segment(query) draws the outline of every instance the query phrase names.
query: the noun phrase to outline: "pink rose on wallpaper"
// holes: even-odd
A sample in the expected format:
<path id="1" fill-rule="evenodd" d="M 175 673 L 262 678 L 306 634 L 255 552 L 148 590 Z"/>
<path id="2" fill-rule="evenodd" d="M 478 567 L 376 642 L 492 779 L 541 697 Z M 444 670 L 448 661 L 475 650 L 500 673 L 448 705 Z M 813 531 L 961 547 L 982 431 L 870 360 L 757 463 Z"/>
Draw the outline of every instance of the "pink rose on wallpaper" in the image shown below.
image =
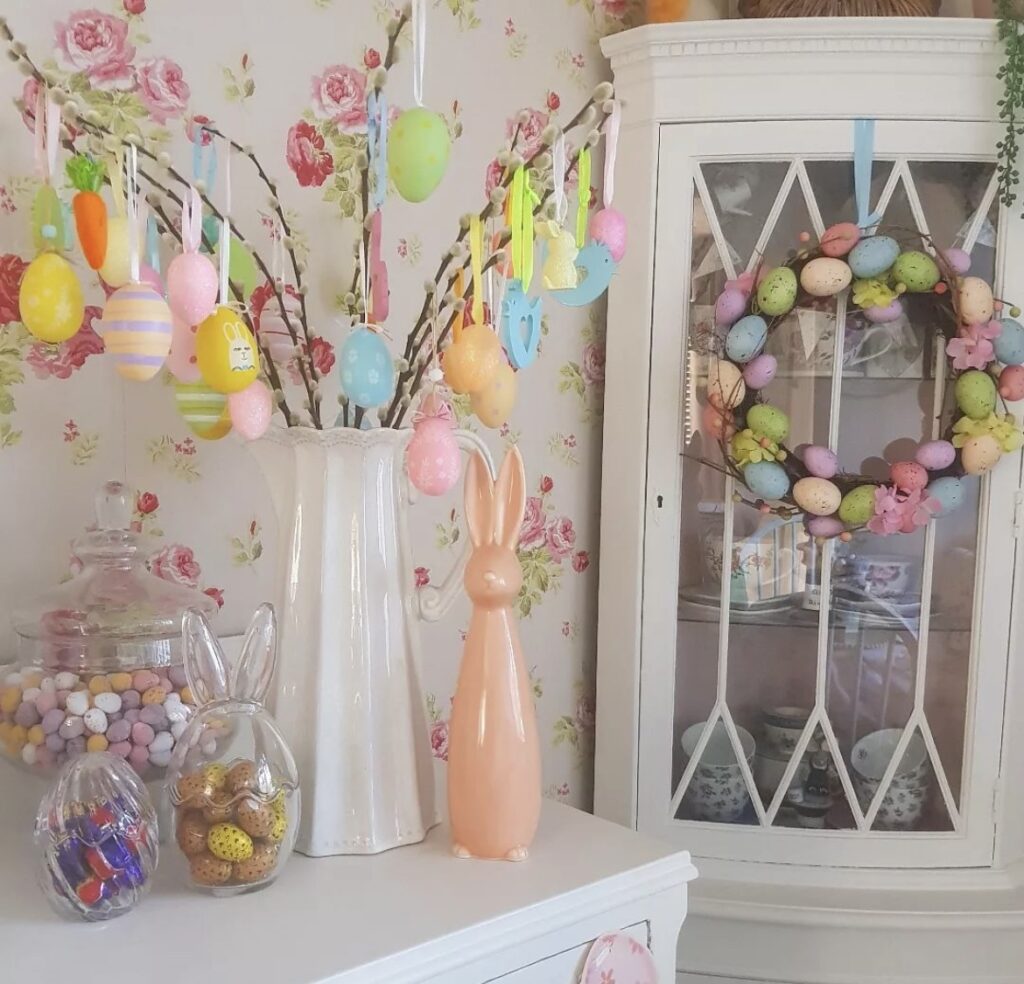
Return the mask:
<path id="1" fill-rule="evenodd" d="M 218 609 L 223 609 L 225 602 L 224 593 L 223 589 L 212 587 L 204 590 L 203 593 L 214 600 L 217 603 Z"/>
<path id="2" fill-rule="evenodd" d="M 382 61 L 380 53 L 377 49 L 371 48 L 366 48 L 364 52 L 364 65 L 369 70 L 375 69 L 381 65 Z"/>
<path id="3" fill-rule="evenodd" d="M 55 45 L 61 53 L 66 64 L 72 71 L 83 73 L 97 88 L 129 88 L 132 80 L 132 60 L 135 55 L 135 47 L 128 42 L 128 25 L 126 21 L 95 9 L 73 11 L 67 21 L 57 23 L 55 29 Z"/>
<path id="4" fill-rule="evenodd" d="M 430 738 L 431 746 L 434 757 L 446 762 L 448 761 L 448 722 L 441 720 L 432 724 L 430 732 Z"/>
<path id="5" fill-rule="evenodd" d="M 595 724 L 595 715 L 593 701 L 590 697 L 585 696 L 578 698 L 575 715 L 575 722 L 579 730 L 586 732 L 593 731 Z"/>
<path id="6" fill-rule="evenodd" d="M 588 551 L 579 551 L 573 555 L 572 562 L 572 568 L 577 573 L 582 573 L 588 569 L 590 563 L 590 559 Z"/>
<path id="7" fill-rule="evenodd" d="M 551 90 L 547 93 L 546 102 L 547 109 L 551 112 L 555 112 L 560 108 L 561 102 L 559 94 L 555 91 Z"/>
<path id="8" fill-rule="evenodd" d="M 159 501 L 157 495 L 151 492 L 142 492 L 138 494 L 136 504 L 136 511 L 143 515 L 147 515 L 155 511 L 159 506 Z"/>
<path id="9" fill-rule="evenodd" d="M 588 385 L 594 385 L 603 383 L 605 379 L 605 359 L 606 355 L 604 345 L 600 343 L 588 343 L 584 349 L 581 368 L 583 376 Z"/>
<path id="10" fill-rule="evenodd" d="M 335 364 L 335 354 L 333 345 L 321 336 L 315 336 L 310 343 L 310 350 L 311 360 L 316 371 L 321 375 L 329 373 Z"/>
<path id="11" fill-rule="evenodd" d="M 289 166 L 302 187 L 322 186 L 333 171 L 333 161 L 331 153 L 326 151 L 324 139 L 311 124 L 303 120 L 289 129 L 287 140 L 286 158 Z"/>
<path id="12" fill-rule="evenodd" d="M 536 496 L 529 496 L 526 501 L 523 523 L 521 527 L 519 546 L 524 549 L 532 548 L 544 542 L 545 536 L 545 518 L 542 499 Z"/>
<path id="13" fill-rule="evenodd" d="M 190 88 L 184 80 L 181 67 L 174 61 L 164 58 L 156 58 L 139 63 L 137 70 L 138 94 L 143 104 L 149 111 L 155 122 L 165 124 L 170 118 L 180 116 L 183 112 L 190 96 Z"/>
<path id="14" fill-rule="evenodd" d="M 430 584 L 430 569 L 423 566 L 419 566 L 414 569 L 415 582 L 416 587 L 423 587 Z"/>
<path id="15" fill-rule="evenodd" d="M 74 336 L 56 347 L 42 343 L 34 344 L 30 349 L 25 360 L 39 379 L 51 378 L 66 379 L 82 367 L 90 356 L 101 354 L 104 350 L 103 340 L 97 335 L 92 326 L 94 320 L 100 318 L 102 313 L 100 307 L 88 306 L 85 310 L 85 316 L 82 326 Z"/>
<path id="16" fill-rule="evenodd" d="M 149 570 L 156 576 L 168 581 L 194 588 L 198 586 L 201 570 L 200 566 L 195 559 L 192 549 L 178 544 L 171 544 L 166 546 L 152 556 L 148 562 Z"/>
<path id="17" fill-rule="evenodd" d="M 0 326 L 20 320 L 19 288 L 27 263 L 15 254 L 5 254 L 0 257 Z"/>
<path id="18" fill-rule="evenodd" d="M 507 136 L 510 140 L 518 128 L 517 151 L 523 156 L 529 156 L 541 150 L 541 136 L 544 129 L 549 124 L 549 115 L 539 110 L 533 109 L 525 109 L 521 115 L 525 114 L 525 122 L 520 126 L 518 116 L 511 118 L 506 125 Z"/>
<path id="19" fill-rule="evenodd" d="M 563 516 L 551 522 L 546 531 L 546 542 L 550 553 L 556 560 L 561 560 L 571 554 L 575 543 L 576 535 L 571 518 Z"/>
<path id="20" fill-rule="evenodd" d="M 504 168 L 496 159 L 491 161 L 487 168 L 485 179 L 485 193 L 488 197 L 492 191 L 500 184 L 504 175 Z"/>
<path id="21" fill-rule="evenodd" d="M 123 0 L 123 5 L 125 12 L 131 15 L 140 15 L 144 13 L 146 9 L 146 0 Z"/>
<path id="22" fill-rule="evenodd" d="M 257 335 L 261 329 L 261 320 L 265 311 L 280 319 L 280 307 L 272 285 L 268 280 L 254 288 L 249 300 L 249 305 Z M 284 284 L 283 294 L 298 303 L 300 296 L 296 288 L 290 284 Z M 292 314 L 292 306 L 286 302 L 285 306 L 290 318 Z M 293 319 L 293 324 L 297 327 Z"/>
<path id="23" fill-rule="evenodd" d="M 553 490 L 554 486 L 553 479 L 549 476 L 545 475 L 540 479 L 539 487 L 542 494 L 548 494 Z"/>
<path id="24" fill-rule="evenodd" d="M 22 105 L 21 116 L 26 127 L 30 132 L 35 133 L 35 111 L 39 90 L 39 82 L 34 77 L 26 79 L 23 85 L 21 97 Z"/>
<path id="25" fill-rule="evenodd" d="M 367 120 L 366 103 L 366 77 L 364 73 L 344 65 L 334 65 L 325 69 L 322 75 L 312 77 L 312 91 L 314 106 L 318 116 L 333 121 L 344 131 L 365 129 Z"/>

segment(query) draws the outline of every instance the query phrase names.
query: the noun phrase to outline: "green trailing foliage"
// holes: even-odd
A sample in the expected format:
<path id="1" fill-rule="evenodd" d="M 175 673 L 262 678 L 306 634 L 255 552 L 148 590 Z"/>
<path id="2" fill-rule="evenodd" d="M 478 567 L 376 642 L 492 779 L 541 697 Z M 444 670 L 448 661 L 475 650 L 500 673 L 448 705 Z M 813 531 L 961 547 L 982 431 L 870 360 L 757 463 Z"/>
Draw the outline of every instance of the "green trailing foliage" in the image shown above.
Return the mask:
<path id="1" fill-rule="evenodd" d="M 1006 126 L 1004 137 L 997 143 L 998 159 L 999 193 L 1001 203 L 1010 208 L 1017 200 L 1019 139 L 1024 132 L 1024 26 L 1022 22 L 1020 0 L 996 0 L 999 38 L 1004 44 L 1005 58 L 998 72 L 998 78 L 1003 83 L 1004 95 L 998 102 L 1000 118 Z"/>

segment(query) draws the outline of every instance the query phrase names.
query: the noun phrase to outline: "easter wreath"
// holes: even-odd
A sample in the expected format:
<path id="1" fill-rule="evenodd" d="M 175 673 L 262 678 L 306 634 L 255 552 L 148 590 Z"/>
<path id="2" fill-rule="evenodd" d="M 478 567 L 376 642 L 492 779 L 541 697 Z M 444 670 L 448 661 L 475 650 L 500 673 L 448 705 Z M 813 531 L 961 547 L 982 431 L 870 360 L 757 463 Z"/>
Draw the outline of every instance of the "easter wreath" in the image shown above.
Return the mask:
<path id="1" fill-rule="evenodd" d="M 816 247 L 807 246 L 809 233 L 800 234 L 804 246 L 785 264 L 766 271 L 751 272 L 728 282 L 715 303 L 717 349 L 709 364 L 705 427 L 721 446 L 725 470 L 746 488 L 761 511 L 791 517 L 805 515 L 809 532 L 818 538 L 849 537 L 862 528 L 882 536 L 911 532 L 958 507 L 964 498 L 964 478 L 983 474 L 1024 443 L 1024 435 L 1005 402 L 1024 399 L 1024 329 L 1015 306 L 1000 318 L 1004 306 L 985 280 L 968 275 L 971 259 L 961 248 L 938 249 L 927 235 L 909 231 L 903 243 L 894 229 L 866 234 L 855 223 L 840 223 L 827 229 Z M 886 480 L 843 472 L 833 449 L 812 444 L 795 453 L 785 443 L 791 427 L 787 413 L 763 400 L 761 393 L 778 371 L 775 357 L 763 351 L 769 336 L 795 306 L 835 296 L 848 290 L 854 317 L 880 325 L 902 317 L 907 294 L 933 294 L 938 332 L 950 362 L 939 438 L 919 444 L 914 459 L 894 463 Z"/>

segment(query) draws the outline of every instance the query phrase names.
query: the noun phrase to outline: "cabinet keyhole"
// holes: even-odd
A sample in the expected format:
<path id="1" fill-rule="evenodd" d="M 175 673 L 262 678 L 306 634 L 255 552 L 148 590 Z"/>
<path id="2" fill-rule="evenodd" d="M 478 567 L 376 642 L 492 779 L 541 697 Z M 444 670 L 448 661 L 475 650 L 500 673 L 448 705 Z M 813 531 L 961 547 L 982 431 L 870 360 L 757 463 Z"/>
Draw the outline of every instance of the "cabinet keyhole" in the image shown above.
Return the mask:
<path id="1" fill-rule="evenodd" d="M 659 509 L 663 507 L 663 496 L 659 494 L 657 497 L 656 502 L 657 500 L 657 506 Z"/>

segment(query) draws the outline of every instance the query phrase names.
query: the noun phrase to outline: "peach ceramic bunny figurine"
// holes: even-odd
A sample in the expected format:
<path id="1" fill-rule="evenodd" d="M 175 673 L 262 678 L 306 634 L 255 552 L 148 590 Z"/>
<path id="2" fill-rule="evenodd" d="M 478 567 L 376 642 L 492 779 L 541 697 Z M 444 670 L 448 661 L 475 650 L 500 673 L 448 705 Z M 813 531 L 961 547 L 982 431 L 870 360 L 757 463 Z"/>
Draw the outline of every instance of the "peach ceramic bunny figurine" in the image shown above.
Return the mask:
<path id="1" fill-rule="evenodd" d="M 465 482 L 465 512 L 473 548 L 463 581 L 475 608 L 467 634 L 449 728 L 448 801 L 454 852 L 460 858 L 524 860 L 537 828 L 541 798 L 541 768 L 539 744 L 531 684 L 521 654 L 516 621 L 510 609 L 521 587 L 522 575 L 516 552 L 525 506 L 525 475 L 520 451 L 513 447 L 506 455 L 495 484 L 479 451 L 470 459 Z"/>

